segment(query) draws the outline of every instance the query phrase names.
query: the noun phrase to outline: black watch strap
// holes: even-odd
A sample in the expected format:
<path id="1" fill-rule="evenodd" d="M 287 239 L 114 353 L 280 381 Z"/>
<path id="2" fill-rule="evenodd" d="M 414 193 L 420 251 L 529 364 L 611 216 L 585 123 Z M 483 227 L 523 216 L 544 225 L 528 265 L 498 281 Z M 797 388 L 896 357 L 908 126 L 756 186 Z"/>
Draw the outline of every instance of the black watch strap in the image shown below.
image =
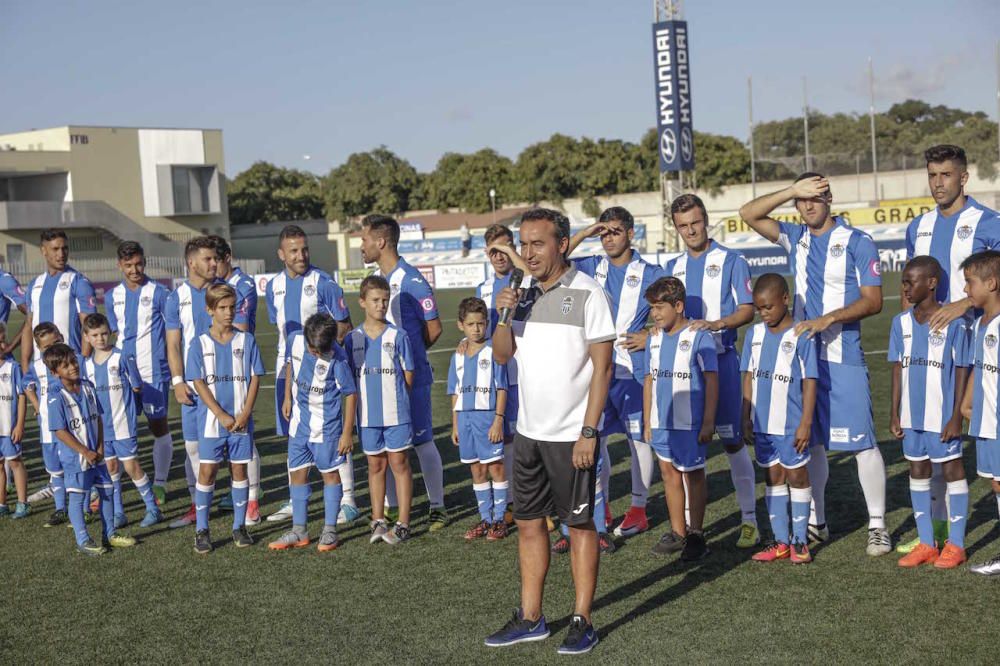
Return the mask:
<path id="1" fill-rule="evenodd" d="M 589 426 L 583 426 L 581 431 L 581 435 L 585 438 L 597 439 L 599 434 L 597 429 Z"/>

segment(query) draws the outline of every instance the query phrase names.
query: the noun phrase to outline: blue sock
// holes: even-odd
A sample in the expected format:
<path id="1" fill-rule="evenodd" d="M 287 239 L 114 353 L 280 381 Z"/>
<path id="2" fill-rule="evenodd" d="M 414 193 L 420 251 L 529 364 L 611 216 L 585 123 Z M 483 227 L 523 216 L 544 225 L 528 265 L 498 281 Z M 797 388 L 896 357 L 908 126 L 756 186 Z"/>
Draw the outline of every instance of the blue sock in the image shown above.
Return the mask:
<path id="1" fill-rule="evenodd" d="M 605 519 L 605 501 L 603 488 L 598 487 L 595 494 L 595 499 L 593 520 L 597 534 L 605 534 L 607 530 Z"/>
<path id="2" fill-rule="evenodd" d="M 214 484 L 208 485 L 203 485 L 197 482 L 195 497 L 196 519 L 196 531 L 209 530 L 209 515 L 215 487 Z"/>
<path id="3" fill-rule="evenodd" d="M 790 494 L 793 542 L 801 544 L 808 544 L 808 521 L 812 498 L 811 486 L 805 488 L 790 488 Z"/>
<path id="4" fill-rule="evenodd" d="M 247 505 L 249 497 L 249 480 L 232 481 L 231 486 L 231 492 L 233 503 L 233 530 L 236 530 L 244 526 L 247 512 Z"/>
<path id="5" fill-rule="evenodd" d="M 949 501 L 949 542 L 963 549 L 964 544 L 969 502 L 969 492 L 967 480 L 964 479 L 947 483 L 947 493 Z"/>
<path id="6" fill-rule="evenodd" d="M 773 534 L 776 542 L 787 545 L 789 541 L 789 491 L 787 485 L 766 486 L 765 503 L 768 511 Z"/>
<path id="7" fill-rule="evenodd" d="M 56 510 L 63 511 L 67 511 L 67 500 L 63 472 L 50 475 L 50 481 L 53 491 L 53 498 Z"/>
<path id="8" fill-rule="evenodd" d="M 145 474 L 143 477 L 133 482 L 144 504 L 147 511 L 155 513 L 158 509 L 155 497 L 152 492 L 152 484 Z"/>
<path id="9" fill-rule="evenodd" d="M 509 481 L 496 482 L 495 480 L 492 484 L 493 496 L 492 521 L 495 523 L 500 522 L 504 519 L 504 515 L 506 508 L 509 484 Z"/>
<path id="10" fill-rule="evenodd" d="M 473 488 L 477 502 L 479 514 L 482 521 L 491 522 L 493 500 L 492 495 L 492 489 L 489 481 L 481 484 L 473 484 Z"/>
<path id="11" fill-rule="evenodd" d="M 564 523 L 560 523 L 560 531 L 562 535 L 568 539 L 569 537 L 569 530 L 568 526 Z"/>
<path id="12" fill-rule="evenodd" d="M 290 490 L 293 512 L 293 527 L 305 527 L 308 519 L 308 504 L 310 493 L 310 485 L 308 483 L 300 485 L 291 485 Z"/>
<path id="13" fill-rule="evenodd" d="M 324 501 L 324 522 L 325 526 L 336 526 L 343 497 L 343 486 L 340 482 L 333 484 L 326 484 L 323 489 Z"/>
<path id="14" fill-rule="evenodd" d="M 84 513 L 84 502 L 90 493 L 74 492 L 69 494 L 68 516 L 74 530 L 77 544 L 81 545 L 90 539 L 85 520 Z"/>
<path id="15" fill-rule="evenodd" d="M 114 518 L 115 512 L 114 490 L 113 487 L 104 487 L 102 486 L 97 488 L 100 501 L 99 505 L 100 517 L 102 525 L 102 533 L 105 541 L 115 534 Z"/>
<path id="16" fill-rule="evenodd" d="M 911 500 L 919 539 L 922 544 L 935 546 L 931 510 L 931 479 L 917 479 L 910 477 L 909 484 Z"/>
<path id="17" fill-rule="evenodd" d="M 113 488 L 113 511 L 114 515 L 119 515 L 124 514 L 124 507 L 122 493 L 121 474 L 119 473 L 111 476 Z"/>

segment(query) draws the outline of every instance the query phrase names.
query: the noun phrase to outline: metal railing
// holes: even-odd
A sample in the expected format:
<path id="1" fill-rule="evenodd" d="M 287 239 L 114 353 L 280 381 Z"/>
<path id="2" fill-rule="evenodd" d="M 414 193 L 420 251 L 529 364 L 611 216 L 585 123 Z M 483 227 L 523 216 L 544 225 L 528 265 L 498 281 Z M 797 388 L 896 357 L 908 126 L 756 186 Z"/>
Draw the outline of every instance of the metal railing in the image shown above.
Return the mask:
<path id="1" fill-rule="evenodd" d="M 93 283 L 105 283 L 118 282 L 123 278 L 115 257 L 79 258 L 75 259 L 70 257 L 70 265 L 85 275 Z M 187 275 L 185 260 L 179 257 L 146 256 L 146 274 L 151 278 L 157 280 L 169 280 Z M 0 263 L 0 267 L 14 275 L 23 286 L 48 269 L 44 259 L 13 263 Z M 263 259 L 243 259 L 234 261 L 244 272 L 252 275 L 264 273 L 265 263 Z"/>

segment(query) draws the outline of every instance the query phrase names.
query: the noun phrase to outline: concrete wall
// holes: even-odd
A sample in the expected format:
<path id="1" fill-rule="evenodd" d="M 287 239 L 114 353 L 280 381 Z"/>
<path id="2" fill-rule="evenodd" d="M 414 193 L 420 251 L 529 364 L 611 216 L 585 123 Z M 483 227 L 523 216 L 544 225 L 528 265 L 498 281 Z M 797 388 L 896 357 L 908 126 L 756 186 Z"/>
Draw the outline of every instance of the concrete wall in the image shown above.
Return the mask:
<path id="1" fill-rule="evenodd" d="M 277 255 L 278 245 L 278 237 L 283 227 L 289 224 L 295 224 L 303 229 L 308 236 L 311 262 L 318 267 L 329 272 L 348 267 L 346 256 L 346 236 L 335 230 L 337 226 L 322 220 L 296 222 L 281 222 L 261 224 L 244 224 L 232 226 L 230 230 L 231 243 L 234 255 L 239 257 L 264 259 L 266 272 L 278 272 L 283 266 Z"/>

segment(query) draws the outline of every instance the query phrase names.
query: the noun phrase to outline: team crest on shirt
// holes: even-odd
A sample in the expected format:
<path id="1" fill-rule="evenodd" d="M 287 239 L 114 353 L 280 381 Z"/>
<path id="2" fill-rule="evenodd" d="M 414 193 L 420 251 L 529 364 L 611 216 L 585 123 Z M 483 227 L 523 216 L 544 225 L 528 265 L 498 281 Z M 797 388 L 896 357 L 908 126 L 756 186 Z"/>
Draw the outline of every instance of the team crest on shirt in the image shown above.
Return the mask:
<path id="1" fill-rule="evenodd" d="M 69 283 L 67 282 L 60 282 L 59 285 L 59 289 L 63 290 L 67 290 L 69 287 Z"/>
<path id="2" fill-rule="evenodd" d="M 687 340 L 682 340 L 679 345 L 680 351 L 684 352 L 688 352 L 691 348 L 691 342 Z"/>
<path id="3" fill-rule="evenodd" d="M 326 373 L 328 368 L 327 364 L 320 362 L 315 365 L 316 374 L 322 375 Z"/>
<path id="4" fill-rule="evenodd" d="M 6 383 L 7 382 L 11 379 L 11 375 L 9 372 L 5 372 L 1 374 L 0 375 L 0 382 Z"/>
<path id="5" fill-rule="evenodd" d="M 382 348 L 387 354 L 392 355 L 395 350 L 395 345 L 392 341 L 387 341 L 382 344 Z"/>
<path id="6" fill-rule="evenodd" d="M 306 285 L 303 289 L 303 293 L 307 296 L 313 296 L 316 292 L 316 288 L 312 285 Z"/>
<path id="7" fill-rule="evenodd" d="M 941 346 L 945 341 L 945 336 L 941 332 L 937 331 L 933 331 L 929 337 L 929 343 L 933 346 Z"/>
<path id="8" fill-rule="evenodd" d="M 390 290 L 392 295 L 398 294 L 399 290 L 399 285 L 395 283 L 394 283 L 390 285 Z"/>
<path id="9" fill-rule="evenodd" d="M 840 244 L 835 244 L 831 246 L 829 252 L 831 257 L 838 258 L 844 255 L 844 246 Z"/>
<path id="10" fill-rule="evenodd" d="M 957 229 L 956 232 L 957 237 L 961 240 L 966 240 L 971 236 L 973 232 L 972 228 L 968 225 L 963 225 Z"/>
<path id="11" fill-rule="evenodd" d="M 708 266 L 705 271 L 707 276 L 711 278 L 717 278 L 721 273 L 721 267 L 717 265 L 713 264 Z"/>
<path id="12" fill-rule="evenodd" d="M 119 370 L 117 366 L 113 366 L 109 365 L 107 370 L 109 378 L 114 377 L 119 377 Z"/>
<path id="13" fill-rule="evenodd" d="M 785 354 L 790 353 L 794 351 L 794 345 L 791 341 L 787 341 L 787 340 L 781 343 L 781 349 Z"/>
<path id="14" fill-rule="evenodd" d="M 996 346 L 998 341 L 997 336 L 991 334 L 987 334 L 984 338 L 984 345 L 989 348 L 992 348 Z"/>
<path id="15" fill-rule="evenodd" d="M 152 298 L 148 296 L 143 296 L 140 298 L 140 302 L 142 306 L 146 307 L 150 306 L 152 302 Z"/>
<path id="16" fill-rule="evenodd" d="M 625 281 L 627 286 L 630 288 L 634 288 L 639 285 L 640 281 L 639 277 L 635 275 L 628 275 Z"/>
<path id="17" fill-rule="evenodd" d="M 484 370 L 488 368 L 490 364 L 490 363 L 489 359 L 483 358 L 484 359 L 480 359 L 478 364 L 480 369 Z"/>
<path id="18" fill-rule="evenodd" d="M 567 296 L 562 299 L 561 305 L 561 311 L 563 315 L 568 315 L 572 311 L 574 300 L 572 296 Z"/>
<path id="19" fill-rule="evenodd" d="M 233 356 L 237 359 L 241 361 L 244 355 L 244 349 L 239 347 L 233 349 Z"/>

